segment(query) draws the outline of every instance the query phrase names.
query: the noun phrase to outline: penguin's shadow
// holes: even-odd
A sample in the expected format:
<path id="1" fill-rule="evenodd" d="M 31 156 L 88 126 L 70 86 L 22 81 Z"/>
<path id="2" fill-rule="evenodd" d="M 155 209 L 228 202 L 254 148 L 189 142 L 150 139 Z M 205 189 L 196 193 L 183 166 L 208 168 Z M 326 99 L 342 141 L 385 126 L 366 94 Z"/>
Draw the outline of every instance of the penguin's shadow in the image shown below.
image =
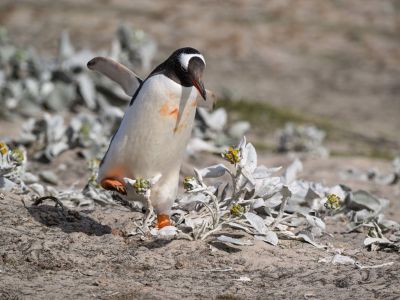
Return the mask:
<path id="1" fill-rule="evenodd" d="M 42 205 L 38 206 L 32 206 L 26 207 L 29 213 L 35 220 L 48 227 L 59 227 L 62 231 L 67 233 L 80 232 L 84 233 L 88 235 L 93 235 L 100 236 L 111 233 L 111 229 L 108 225 L 104 225 L 89 217 L 81 212 L 66 209 L 62 210 L 61 208 L 50 205 Z"/>
<path id="2" fill-rule="evenodd" d="M 150 250 L 164 247 L 170 243 L 172 242 L 172 240 L 168 240 L 158 239 L 144 244 L 144 248 L 145 247 Z"/>

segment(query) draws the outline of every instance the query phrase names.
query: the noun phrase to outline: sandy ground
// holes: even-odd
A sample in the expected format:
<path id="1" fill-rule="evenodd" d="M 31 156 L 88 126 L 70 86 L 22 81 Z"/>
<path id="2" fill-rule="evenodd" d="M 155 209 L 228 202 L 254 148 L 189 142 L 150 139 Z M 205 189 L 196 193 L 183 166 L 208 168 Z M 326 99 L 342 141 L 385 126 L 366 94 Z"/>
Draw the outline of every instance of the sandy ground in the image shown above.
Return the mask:
<path id="1" fill-rule="evenodd" d="M 35 207 L 24 207 L 18 197 L 6 194 L 0 205 L 2 217 L 0 257 L 1 257 L 0 292 L 1 299 L 193 299 L 326 299 L 362 297 L 366 299 L 394 299 L 399 296 L 399 256 L 394 254 L 368 252 L 360 247 L 363 238 L 357 234 L 341 234 L 342 223 L 328 225 L 328 232 L 334 234 L 333 238 L 325 237 L 325 242 L 331 243 L 340 248 L 364 265 L 372 265 L 392 261 L 395 265 L 379 269 L 361 270 L 348 266 L 336 266 L 318 263 L 318 259 L 327 256 L 326 252 L 298 242 L 284 241 L 275 247 L 259 242 L 244 248 L 229 248 L 217 243 L 210 244 L 205 242 L 190 242 L 182 240 L 144 242 L 134 238 L 125 238 L 124 232 L 138 216 L 115 208 L 98 208 L 92 213 L 81 213 L 77 216 L 61 217 L 52 204 Z M 241 281 L 240 277 L 247 277 L 251 281 Z M 244 234 L 227 232 L 237 237 Z"/>
<path id="2" fill-rule="evenodd" d="M 32 206 L 32 198 L 5 193 L 0 199 L 0 299 L 215 299 L 322 299 L 362 297 L 366 299 L 395 299 L 400 296 L 399 286 L 400 280 L 400 259 L 397 253 L 369 252 L 362 246 L 366 233 L 346 233 L 346 221 L 340 218 L 327 220 L 327 234 L 320 240 L 331 248 L 342 249 L 344 254 L 354 258 L 363 265 L 375 265 L 390 262 L 394 265 L 376 269 L 360 270 L 353 266 L 344 266 L 321 263 L 319 259 L 329 256 L 328 252 L 297 241 L 282 240 L 276 247 L 257 241 L 254 246 L 230 247 L 217 243 L 210 237 L 207 241 L 165 240 L 142 240 L 127 235 L 134 227 L 134 222 L 142 219 L 142 214 L 128 211 L 123 207 L 116 206 L 106 207 L 96 206 L 93 211 L 68 212 L 64 215 L 50 200 L 38 206 Z M 349 167 L 364 168 L 371 165 L 371 160 L 342 158 L 328 159 L 315 159 L 304 159 L 304 170 L 301 177 L 333 184 L 341 182 L 337 172 Z M 71 178 L 81 177 L 80 186 L 88 175 L 81 167 L 84 162 L 76 159 L 76 153 L 69 150 L 50 165 L 33 163 L 30 168 L 34 171 L 49 168 L 56 171 L 60 178 L 66 178 L 58 188 L 71 184 Z M 392 200 L 387 214 L 389 218 L 400 220 L 399 186 L 382 186 L 356 181 L 346 181 L 353 189 L 365 188 L 381 197 L 386 197 Z M 286 165 L 292 160 L 286 156 L 269 155 L 260 159 L 269 166 Z M 224 229 L 221 233 L 237 237 L 246 237 L 246 233 Z M 391 169 L 388 163 L 376 161 L 376 165 L 383 171 Z M 203 165 L 216 159 L 208 156 L 193 164 Z M 69 171 L 61 171 L 55 167 L 63 162 Z M 240 277 L 248 277 L 251 281 L 243 281 Z"/>

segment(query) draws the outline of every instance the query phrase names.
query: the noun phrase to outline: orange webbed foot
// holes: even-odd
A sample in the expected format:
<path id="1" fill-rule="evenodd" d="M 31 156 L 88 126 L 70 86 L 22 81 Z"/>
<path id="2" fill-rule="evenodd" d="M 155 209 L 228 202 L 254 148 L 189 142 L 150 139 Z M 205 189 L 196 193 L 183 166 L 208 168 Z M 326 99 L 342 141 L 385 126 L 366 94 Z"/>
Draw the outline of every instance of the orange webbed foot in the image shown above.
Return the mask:
<path id="1" fill-rule="evenodd" d="M 115 179 L 110 178 L 106 178 L 101 181 L 101 185 L 104 189 L 109 190 L 115 191 L 121 194 L 126 195 L 127 193 L 124 184 L 119 181 Z"/>
<path id="2" fill-rule="evenodd" d="M 171 224 L 171 222 L 169 216 L 165 214 L 161 214 L 157 215 L 157 228 L 160 229 L 164 227 L 172 225 Z"/>

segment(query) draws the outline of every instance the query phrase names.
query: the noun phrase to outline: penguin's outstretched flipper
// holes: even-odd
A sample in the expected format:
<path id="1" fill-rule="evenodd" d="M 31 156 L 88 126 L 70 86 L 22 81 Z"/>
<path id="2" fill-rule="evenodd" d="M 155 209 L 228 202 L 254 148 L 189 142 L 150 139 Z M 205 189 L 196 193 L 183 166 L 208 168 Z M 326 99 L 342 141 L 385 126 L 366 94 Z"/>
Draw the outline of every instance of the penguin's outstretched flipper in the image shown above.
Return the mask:
<path id="1" fill-rule="evenodd" d="M 126 94 L 132 97 L 142 81 L 136 74 L 125 66 L 118 62 L 108 57 L 95 57 L 87 63 L 88 69 L 101 73 L 121 86 Z M 206 89 L 206 93 L 208 96 L 206 101 L 202 99 L 200 94 L 197 100 L 197 106 L 204 108 L 211 111 L 214 107 L 217 99 L 217 95 L 212 91 Z"/>
<path id="2" fill-rule="evenodd" d="M 104 189 L 118 192 L 119 193 L 125 195 L 127 195 L 127 192 L 124 184 L 121 182 L 115 179 L 109 178 L 105 178 L 107 179 L 103 179 L 100 184 Z"/>
<path id="3" fill-rule="evenodd" d="M 96 71 L 104 75 L 118 84 L 119 84 L 127 95 L 132 97 L 135 93 L 135 92 L 142 82 L 142 80 L 132 71 L 125 66 L 114 60 L 108 57 L 100 57 L 100 56 L 92 59 L 87 63 L 87 67 L 91 70 Z"/>

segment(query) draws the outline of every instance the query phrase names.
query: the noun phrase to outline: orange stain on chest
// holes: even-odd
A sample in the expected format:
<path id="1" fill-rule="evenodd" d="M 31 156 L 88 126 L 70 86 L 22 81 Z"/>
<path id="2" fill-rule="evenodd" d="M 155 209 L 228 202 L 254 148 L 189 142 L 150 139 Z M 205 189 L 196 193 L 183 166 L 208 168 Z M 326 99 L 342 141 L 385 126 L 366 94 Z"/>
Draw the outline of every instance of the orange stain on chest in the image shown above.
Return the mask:
<path id="1" fill-rule="evenodd" d="M 176 119 L 177 119 L 179 112 L 179 111 L 178 107 L 173 107 L 171 108 L 168 103 L 168 101 L 166 101 L 161 107 L 159 111 L 159 112 L 161 116 L 170 116 L 175 118 Z"/>
<path id="2" fill-rule="evenodd" d="M 170 101 L 166 100 L 162 105 L 159 110 L 159 114 L 164 117 L 171 117 L 175 119 L 176 120 L 178 120 L 179 115 L 180 111 L 178 107 L 174 105 L 170 105 Z M 191 102 L 189 107 L 186 107 L 183 111 L 183 115 L 184 117 L 182 121 L 181 119 L 178 125 L 177 123 L 175 127 L 173 130 L 174 133 L 178 133 L 188 126 L 187 121 L 191 113 L 195 107 L 197 103 L 195 99 L 194 101 Z"/>
<path id="3" fill-rule="evenodd" d="M 173 117 L 177 118 L 179 113 L 179 109 L 177 107 L 175 108 L 169 112 L 170 117 L 171 116 L 175 116 Z"/>

